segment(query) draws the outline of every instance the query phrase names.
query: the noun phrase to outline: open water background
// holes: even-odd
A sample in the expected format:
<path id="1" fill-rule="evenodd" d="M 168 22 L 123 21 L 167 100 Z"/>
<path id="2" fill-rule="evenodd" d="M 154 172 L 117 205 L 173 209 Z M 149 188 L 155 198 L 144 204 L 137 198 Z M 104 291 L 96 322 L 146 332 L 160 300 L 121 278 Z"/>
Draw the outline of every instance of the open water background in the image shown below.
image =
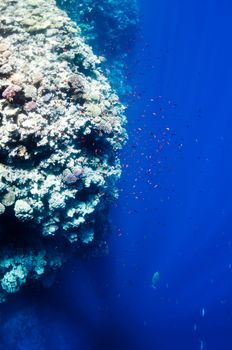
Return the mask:
<path id="1" fill-rule="evenodd" d="M 232 29 L 231 21 L 232 4 L 225 0 L 184 1 L 178 0 L 141 0 L 141 32 L 128 71 L 133 93 L 129 96 L 128 123 L 129 141 L 121 155 L 124 172 L 120 185 L 120 198 L 111 211 L 113 234 L 111 238 L 109 256 L 87 261 L 71 261 L 60 274 L 54 286 L 48 290 L 33 290 L 17 295 L 14 301 L 1 307 L 0 349 L 9 350 L 59 349 L 102 350 L 203 350 L 232 350 L 232 187 L 231 183 L 232 125 L 232 49 L 231 45 Z M 160 272 L 156 288 L 152 288 L 152 277 L 154 272 Z"/>

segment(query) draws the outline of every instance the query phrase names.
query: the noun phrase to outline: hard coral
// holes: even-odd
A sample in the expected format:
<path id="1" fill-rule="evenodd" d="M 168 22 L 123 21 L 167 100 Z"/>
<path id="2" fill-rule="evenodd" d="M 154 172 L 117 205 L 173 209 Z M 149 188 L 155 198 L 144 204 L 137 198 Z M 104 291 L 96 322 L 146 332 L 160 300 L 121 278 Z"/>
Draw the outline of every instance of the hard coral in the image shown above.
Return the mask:
<path id="1" fill-rule="evenodd" d="M 16 85 L 10 85 L 3 91 L 2 96 L 2 97 L 7 99 L 9 100 L 16 96 L 17 92 L 21 91 L 21 87 Z"/>

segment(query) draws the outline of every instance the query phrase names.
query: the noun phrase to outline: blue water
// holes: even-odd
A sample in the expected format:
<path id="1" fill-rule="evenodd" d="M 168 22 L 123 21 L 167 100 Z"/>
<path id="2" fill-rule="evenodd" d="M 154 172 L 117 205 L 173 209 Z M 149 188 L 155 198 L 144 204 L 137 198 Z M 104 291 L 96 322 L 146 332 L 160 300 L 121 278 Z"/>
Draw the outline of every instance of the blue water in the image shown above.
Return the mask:
<path id="1" fill-rule="evenodd" d="M 14 303 L 2 307 L 1 316 L 3 322 L 0 349 L 20 349 L 147 350 L 217 350 L 232 350 L 232 344 L 232 187 L 231 183 L 232 125 L 232 78 L 231 17 L 232 7 L 229 1 L 142 0 L 141 5 L 141 32 L 128 71 L 133 92 L 128 98 L 128 126 L 129 140 L 121 155 L 123 167 L 123 174 L 120 184 L 120 198 L 111 211 L 113 232 L 109 245 L 109 255 L 86 261 L 71 261 L 60 274 L 54 286 L 47 290 L 35 288 L 15 297 Z M 15 325 L 23 314 L 31 332 L 22 330 L 17 334 Z M 152 277 L 155 271 L 160 273 L 156 288 L 152 288 Z"/>

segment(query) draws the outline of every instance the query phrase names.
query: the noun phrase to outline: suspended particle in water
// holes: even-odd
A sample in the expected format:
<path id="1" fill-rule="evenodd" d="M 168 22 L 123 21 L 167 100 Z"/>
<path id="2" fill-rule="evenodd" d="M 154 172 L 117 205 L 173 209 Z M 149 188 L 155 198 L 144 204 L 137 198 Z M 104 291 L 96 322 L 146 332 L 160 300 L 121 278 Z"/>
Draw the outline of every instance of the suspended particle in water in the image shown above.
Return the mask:
<path id="1" fill-rule="evenodd" d="M 156 289 L 158 283 L 160 278 L 160 275 L 158 271 L 154 273 L 152 279 L 152 288 L 155 289 Z"/>
<path id="2" fill-rule="evenodd" d="M 203 340 L 200 340 L 200 350 L 203 350 L 204 348 L 204 344 Z"/>

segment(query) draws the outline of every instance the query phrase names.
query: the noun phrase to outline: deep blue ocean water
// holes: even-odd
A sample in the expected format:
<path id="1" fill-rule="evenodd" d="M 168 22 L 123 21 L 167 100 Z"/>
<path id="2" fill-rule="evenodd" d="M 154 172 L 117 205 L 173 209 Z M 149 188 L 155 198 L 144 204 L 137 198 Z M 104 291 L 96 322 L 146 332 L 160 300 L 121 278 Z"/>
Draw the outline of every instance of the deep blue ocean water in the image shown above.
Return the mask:
<path id="1" fill-rule="evenodd" d="M 109 244 L 109 255 L 86 261 L 73 260 L 61 271 L 54 286 L 47 290 L 37 288 L 16 296 L 14 301 L 2 306 L 0 318 L 2 324 L 0 349 L 31 350 L 37 349 L 124 350 L 232 350 L 232 188 L 231 184 L 232 124 L 232 51 L 231 44 L 232 30 L 231 21 L 232 7 L 229 1 L 142 0 L 140 4 L 141 12 L 141 31 L 134 52 L 131 56 L 128 73 L 133 92 L 128 97 L 128 128 L 129 140 L 122 152 L 123 175 L 120 184 L 120 197 L 110 213 L 113 231 Z M 159 272 L 159 279 L 153 289 L 152 277 L 155 272 Z"/>

